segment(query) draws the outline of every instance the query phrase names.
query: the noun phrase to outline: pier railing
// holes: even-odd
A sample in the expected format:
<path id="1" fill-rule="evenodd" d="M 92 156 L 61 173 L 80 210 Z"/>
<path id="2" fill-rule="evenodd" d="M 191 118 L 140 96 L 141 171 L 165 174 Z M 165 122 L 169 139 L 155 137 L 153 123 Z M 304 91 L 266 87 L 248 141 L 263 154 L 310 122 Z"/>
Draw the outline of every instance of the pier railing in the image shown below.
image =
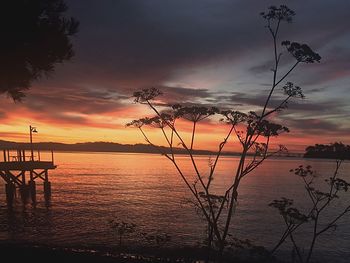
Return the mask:
<path id="1" fill-rule="evenodd" d="M 3 153 L 0 158 L 0 162 L 44 162 L 42 161 L 54 163 L 54 154 L 53 150 L 38 150 L 18 149 L 3 149 L 2 151 Z"/>

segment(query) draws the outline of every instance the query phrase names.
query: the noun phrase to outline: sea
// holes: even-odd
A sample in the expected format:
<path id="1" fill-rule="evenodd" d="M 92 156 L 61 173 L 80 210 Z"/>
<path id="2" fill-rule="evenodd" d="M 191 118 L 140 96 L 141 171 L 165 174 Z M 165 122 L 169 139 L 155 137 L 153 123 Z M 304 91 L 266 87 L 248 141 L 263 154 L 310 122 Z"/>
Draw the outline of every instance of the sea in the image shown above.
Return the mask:
<path id="1" fill-rule="evenodd" d="M 123 235 L 124 245 L 132 244 L 151 245 L 145 236 L 170 236 L 170 240 L 163 245 L 176 247 L 189 246 L 199 246 L 204 243 L 206 227 L 205 221 L 193 204 L 193 198 L 172 163 L 163 156 L 157 154 L 77 152 L 57 152 L 54 157 L 57 168 L 48 172 L 52 187 L 52 196 L 50 202 L 45 202 L 42 182 L 37 180 L 37 204 L 23 204 L 18 197 L 11 209 L 6 205 L 5 186 L 4 181 L 0 180 L 0 242 L 11 243 L 30 243 L 64 247 L 107 247 L 112 248 L 118 245 L 118 238 L 111 225 L 111 220 L 135 225 L 133 233 Z M 270 249 L 277 243 L 286 228 L 283 219 L 276 209 L 268 206 L 273 200 L 283 197 L 293 199 L 296 207 L 306 213 L 312 204 L 305 190 L 302 179 L 289 171 L 301 165 L 311 165 L 316 174 L 314 185 L 321 189 L 327 189 L 325 180 L 334 174 L 335 160 L 324 160 L 281 157 L 267 160 L 252 173 L 243 178 L 239 190 L 239 195 L 230 230 L 231 237 L 244 240 L 248 239 L 252 244 Z M 319 236 L 316 242 L 314 257 L 322 262 L 350 262 L 350 213 L 337 222 L 337 227 Z M 233 156 L 223 156 L 220 160 L 212 184 L 212 189 L 215 194 L 222 194 L 232 181 L 240 158 Z M 341 194 L 321 216 L 320 227 L 328 223 L 350 203 L 350 191 Z M 307 251 L 312 233 L 311 225 L 306 225 L 295 233 L 295 238 L 302 250 Z M 183 154 L 177 157 L 178 164 L 191 183 L 195 183 L 194 170 L 191 161 Z M 194 156 L 203 179 L 207 177 L 213 160 L 211 156 Z M 338 176 L 350 181 L 350 163 L 344 162 Z M 292 253 L 289 241 L 281 247 L 278 255 L 286 256 Z"/>

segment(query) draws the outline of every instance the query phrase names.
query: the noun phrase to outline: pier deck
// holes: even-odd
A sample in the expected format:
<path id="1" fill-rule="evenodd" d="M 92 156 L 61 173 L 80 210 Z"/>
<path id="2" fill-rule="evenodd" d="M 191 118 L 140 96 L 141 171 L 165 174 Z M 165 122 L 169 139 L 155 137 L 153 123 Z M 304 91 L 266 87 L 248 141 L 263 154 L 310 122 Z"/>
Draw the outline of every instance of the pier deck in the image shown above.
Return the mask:
<path id="1" fill-rule="evenodd" d="M 3 152 L 3 160 L 0 161 L 0 176 L 5 182 L 6 197 L 8 205 L 12 205 L 13 201 L 16 196 L 17 188 L 19 191 L 23 202 L 26 202 L 30 197 L 35 204 L 36 200 L 36 179 L 42 179 L 44 187 L 45 200 L 49 200 L 51 195 L 51 184 L 48 175 L 48 171 L 58 167 L 54 164 L 53 151 L 49 152 L 51 156 L 50 160 L 42 160 L 42 153 L 38 150 L 35 151 L 36 155 L 34 155 L 33 149 L 28 150 L 18 149 L 5 149 Z M 29 150 L 30 155 L 27 154 Z"/>
<path id="2" fill-rule="evenodd" d="M 17 171 L 29 171 L 39 169 L 47 169 L 47 170 L 51 169 L 55 169 L 57 166 L 52 163 L 54 162 L 48 161 L 27 161 L 23 162 L 19 161 L 12 161 L 8 162 L 0 162 L 0 171 L 8 170 Z"/>

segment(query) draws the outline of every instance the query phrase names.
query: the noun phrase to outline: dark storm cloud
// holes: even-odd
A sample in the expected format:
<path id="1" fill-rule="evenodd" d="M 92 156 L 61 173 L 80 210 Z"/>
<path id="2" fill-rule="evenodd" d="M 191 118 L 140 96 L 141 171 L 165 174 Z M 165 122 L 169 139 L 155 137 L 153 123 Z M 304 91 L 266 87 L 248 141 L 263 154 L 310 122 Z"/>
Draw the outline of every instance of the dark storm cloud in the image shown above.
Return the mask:
<path id="1" fill-rule="evenodd" d="M 68 1 L 71 14 L 81 21 L 80 31 L 75 42 L 76 56 L 73 64 L 67 64 L 60 70 L 61 74 L 54 80 L 64 84 L 74 82 L 95 84 L 96 89 L 103 88 L 113 89 L 125 94 L 130 95 L 132 91 L 150 85 L 160 85 L 173 76 L 174 72 L 183 68 L 205 65 L 212 62 L 220 64 L 219 60 L 228 59 L 233 63 L 240 63 L 240 59 L 248 60 L 245 56 L 253 52 L 261 51 L 265 53 L 265 48 L 270 45 L 270 39 L 264 27 L 264 20 L 259 16 L 259 12 L 265 10 L 268 5 L 282 3 L 278 1 L 271 1 L 267 3 L 263 1 L 243 0 L 238 1 L 226 0 L 211 1 L 207 0 L 190 1 L 184 0 L 157 0 L 141 1 L 127 0 L 115 1 L 111 0 L 99 1 Z M 289 36 L 296 41 L 311 43 L 313 48 L 318 48 L 341 35 L 349 29 L 346 22 L 349 2 L 345 0 L 339 1 L 335 4 L 328 1 L 304 1 L 300 0 L 288 3 L 297 13 L 294 24 L 285 26 L 289 34 L 283 34 L 281 38 Z M 269 70 L 270 61 L 261 65 L 251 66 L 255 69 Z"/>
<path id="2" fill-rule="evenodd" d="M 50 114 L 56 114 L 56 112 L 75 112 L 85 114 L 99 114 L 116 111 L 125 108 L 126 106 L 123 100 L 130 99 L 126 96 L 117 94 L 115 91 L 91 90 L 73 86 L 67 86 L 67 87 L 55 89 L 51 87 L 49 90 L 33 89 L 31 93 L 29 94 L 27 99 L 29 103 L 24 103 L 25 106 L 31 110 L 37 112 L 44 111 Z M 77 118 L 76 121 L 80 121 Z"/>
<path id="3" fill-rule="evenodd" d="M 255 95 L 245 92 L 245 85 L 240 85 L 237 92 L 231 93 L 234 89 L 230 87 L 225 91 L 218 92 L 215 86 L 208 88 L 165 84 L 181 70 L 189 70 L 212 64 L 217 66 L 218 72 L 223 69 L 223 63 L 228 61 L 233 68 L 247 69 L 243 78 L 258 77 L 262 84 L 271 79 L 260 74 L 265 73 L 270 74 L 271 62 L 271 40 L 264 26 L 264 21 L 258 14 L 272 4 L 284 4 L 286 1 L 236 0 L 148 0 L 144 1 L 130 0 L 67 0 L 71 15 L 80 20 L 80 31 L 74 39 L 74 47 L 76 54 L 73 61 L 58 68 L 52 78 L 37 83 L 28 96 L 25 105 L 29 110 L 37 112 L 44 111 L 54 119 L 75 123 L 87 123 L 84 117 L 56 113 L 61 111 L 88 114 L 103 114 L 125 109 L 131 105 L 131 96 L 134 91 L 142 88 L 154 86 L 160 87 L 164 94 L 163 99 L 168 102 L 216 104 L 235 108 L 239 106 L 254 107 L 261 106 L 267 97 L 258 91 Z M 307 76 L 299 79 L 305 86 L 336 79 L 340 75 L 349 75 L 350 50 L 345 40 L 350 30 L 349 26 L 350 20 L 349 14 L 350 1 L 346 0 L 333 1 L 305 0 L 296 0 L 286 2 L 297 14 L 292 24 L 285 25 L 280 40 L 288 39 L 310 44 L 323 58 L 320 64 L 307 67 Z M 340 105 L 335 101 L 324 101 L 320 103 L 292 103 L 293 110 L 307 114 L 327 111 L 335 113 L 343 112 Z M 287 67 L 291 60 L 286 55 L 281 67 Z M 328 48 L 334 42 L 338 42 L 334 48 Z M 274 98 L 271 103 L 275 105 L 279 102 Z M 313 86 L 313 90 L 322 88 Z"/>
<path id="4" fill-rule="evenodd" d="M 257 65 L 255 65 L 250 68 L 249 67 L 249 71 L 255 74 L 259 74 L 269 72 L 273 68 L 274 62 L 271 58 L 270 60 L 266 61 L 263 62 Z"/>
<path id="5" fill-rule="evenodd" d="M 296 81 L 302 86 L 321 85 L 329 82 L 338 80 L 350 77 L 350 49 L 340 46 L 336 46 L 326 50 L 322 51 L 322 58 L 321 63 L 316 63 L 312 66 L 306 65 L 302 65 L 302 69 L 299 71 L 305 74 L 299 74 Z M 272 61 L 264 62 L 259 65 L 254 66 L 249 69 L 251 73 L 258 74 L 263 74 L 271 71 L 274 62 Z M 288 63 L 281 63 L 282 67 L 288 65 Z M 313 88 L 316 89 L 321 90 L 321 88 Z M 349 40 L 350 42 L 350 35 Z"/>
<path id="6" fill-rule="evenodd" d="M 336 100 L 332 100 L 316 101 L 313 99 L 294 99 L 290 99 L 288 104 L 290 108 L 293 108 L 293 112 L 297 111 L 301 111 L 306 114 L 310 114 L 312 112 L 324 113 L 329 112 L 337 113 L 343 112 L 344 107 L 348 105 L 347 104 Z M 261 107 L 265 102 L 267 98 L 267 95 L 262 93 L 255 95 L 251 95 L 244 93 L 236 92 L 227 98 L 231 101 L 237 105 L 245 105 Z M 271 98 L 269 103 L 270 107 L 277 106 L 283 101 L 284 97 L 281 92 L 279 96 L 275 96 Z"/>
<path id="7" fill-rule="evenodd" d="M 262 21 L 257 13 L 265 8 L 246 3 L 250 1 L 131 1 L 127 1 L 84 1 L 84 10 L 76 0 L 71 2 L 71 8 L 81 21 L 81 31 L 77 43 L 77 60 L 79 66 L 91 71 L 90 67 L 98 69 L 94 77 L 117 80 L 124 85 L 115 88 L 122 89 L 130 89 L 134 85 L 143 85 L 135 82 L 135 79 L 142 80 L 144 85 L 151 84 L 157 84 L 169 78 L 173 71 L 185 66 L 200 65 L 229 56 L 233 62 L 252 47 L 261 44 L 265 41 Z M 93 74 L 90 78 L 94 78 Z"/>
<path id="8" fill-rule="evenodd" d="M 325 54 L 323 56 L 323 62 L 315 67 L 313 71 L 309 71 L 307 75 L 304 79 L 302 83 L 304 85 L 318 85 L 345 78 L 350 77 L 350 50 L 343 47 L 333 47 L 332 49 L 325 51 Z"/>
<path id="9" fill-rule="evenodd" d="M 256 35 L 252 27 L 248 30 L 241 25 L 242 21 L 234 14 L 239 8 L 248 16 L 250 11 L 241 7 L 242 3 L 234 4 L 230 1 L 131 1 L 84 1 L 84 6 L 78 1 L 69 2 L 71 9 L 72 15 L 76 15 L 81 22 L 81 30 L 76 42 L 76 51 L 75 65 L 69 65 L 63 69 L 65 78 L 70 81 L 76 81 L 88 78 L 90 82 L 113 86 L 113 88 L 127 92 L 131 89 L 137 89 L 141 86 L 159 84 L 168 79 L 174 71 L 184 66 L 198 65 L 230 55 L 233 59 L 237 59 L 247 47 L 247 42 Z M 254 21 L 258 22 L 257 10 L 251 10 L 254 14 Z M 253 21 L 246 20 L 247 25 Z M 263 35 L 262 29 L 258 35 Z M 74 70 L 75 74 L 68 74 Z"/>
<path id="10" fill-rule="evenodd" d="M 312 98 L 308 99 L 294 99 L 288 103 L 288 108 L 284 110 L 276 117 L 276 121 L 281 121 L 282 122 L 293 131 L 298 131 L 305 135 L 318 134 L 326 135 L 327 134 L 335 138 L 338 136 L 346 138 L 350 132 L 350 127 L 347 121 L 349 114 L 349 106 L 347 102 L 342 102 L 335 99 L 325 99 L 321 101 Z M 252 95 L 237 92 L 228 97 L 231 103 L 229 101 L 224 105 L 232 105 L 234 108 L 244 106 L 250 108 L 261 108 L 266 99 L 266 94 Z M 281 103 L 282 99 L 275 96 L 270 100 L 269 107 L 278 105 Z M 313 90 L 313 92 L 321 92 L 318 90 Z"/>
<path id="11" fill-rule="evenodd" d="M 286 124 L 287 126 L 292 127 L 292 129 L 302 130 L 303 132 L 311 134 L 316 134 L 321 132 L 323 134 L 330 134 L 334 135 L 345 136 L 349 134 L 350 133 L 350 129 L 345 127 L 340 126 L 339 123 L 337 123 L 327 120 L 313 118 L 307 119 L 293 119 L 285 118 Z"/>
<path id="12" fill-rule="evenodd" d="M 27 98 L 30 103 L 23 103 L 27 108 L 33 111 L 50 113 L 52 117 L 59 120 L 63 118 L 75 122 L 84 122 L 83 117 L 73 116 L 67 116 L 63 114 L 57 114 L 57 112 L 73 112 L 85 114 L 102 114 L 111 112 L 115 112 L 129 108 L 133 100 L 131 96 L 122 95 L 113 90 L 93 90 L 77 86 L 78 87 L 72 86 L 56 89 L 49 88 L 50 92 L 40 89 L 33 89 Z M 164 93 L 159 97 L 162 101 L 170 104 L 191 102 L 192 103 L 200 103 L 200 99 L 211 97 L 213 94 L 206 89 L 193 89 L 180 87 L 160 86 L 156 86 Z M 0 118 L 2 116 L 0 111 Z"/>
<path id="13" fill-rule="evenodd" d="M 162 86 L 158 86 L 159 90 L 163 93 L 161 97 L 162 100 L 171 104 L 180 103 L 189 103 L 187 102 L 196 103 L 200 103 L 200 100 L 203 99 L 211 98 L 216 93 L 211 92 L 207 89 L 197 89 L 180 87 Z"/>

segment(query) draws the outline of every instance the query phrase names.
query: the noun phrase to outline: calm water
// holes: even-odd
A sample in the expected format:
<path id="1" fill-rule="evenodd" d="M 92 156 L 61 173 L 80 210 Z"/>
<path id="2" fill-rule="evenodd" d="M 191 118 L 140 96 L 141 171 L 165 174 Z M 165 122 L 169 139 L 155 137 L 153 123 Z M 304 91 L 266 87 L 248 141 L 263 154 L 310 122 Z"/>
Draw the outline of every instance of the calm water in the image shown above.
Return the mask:
<path id="1" fill-rule="evenodd" d="M 34 208 L 30 203 L 24 207 L 20 202 L 15 204 L 13 211 L 8 210 L 5 204 L 4 182 L 0 182 L 0 240 L 18 242 L 36 242 L 54 245 L 79 246 L 114 246 L 116 240 L 107 221 L 115 217 L 137 225 L 138 232 L 145 232 L 153 234 L 167 233 L 172 236 L 171 245 L 192 245 L 202 241 L 204 230 L 204 223 L 187 200 L 191 197 L 172 165 L 162 156 L 146 154 L 78 153 L 56 153 L 55 160 L 59 167 L 50 173 L 53 194 L 50 208 L 46 207 L 42 193 L 42 185 L 38 184 L 38 205 Z M 289 173 L 290 169 L 302 164 L 310 164 L 317 169 L 321 177 L 330 175 L 334 168 L 334 162 L 326 160 L 304 160 L 303 159 L 269 159 L 255 172 L 244 179 L 241 185 L 238 208 L 232 226 L 232 233 L 239 238 L 250 239 L 257 245 L 271 247 L 278 241 L 283 229 L 282 219 L 275 210 L 267 206 L 272 200 L 283 196 L 295 199 L 297 203 L 305 207 L 309 204 L 304 202 L 306 196 L 302 185 L 298 178 Z M 316 253 L 329 262 L 350 262 L 350 215 L 339 221 L 337 230 L 320 237 Z M 220 160 L 214 184 L 215 189 L 219 191 L 230 182 L 230 175 L 238 163 L 237 157 L 225 157 Z M 208 171 L 208 157 L 198 156 L 197 160 L 202 171 Z M 189 162 L 183 157 L 179 157 L 179 162 L 186 173 L 191 174 L 192 170 Z M 345 177 L 346 171 L 350 171 L 350 163 L 344 163 L 341 173 L 345 179 L 350 180 L 349 173 Z M 337 206 L 342 207 L 346 201 L 337 201 Z M 299 235 L 299 239 L 306 241 L 306 235 Z M 333 216 L 331 211 L 327 216 Z"/>

